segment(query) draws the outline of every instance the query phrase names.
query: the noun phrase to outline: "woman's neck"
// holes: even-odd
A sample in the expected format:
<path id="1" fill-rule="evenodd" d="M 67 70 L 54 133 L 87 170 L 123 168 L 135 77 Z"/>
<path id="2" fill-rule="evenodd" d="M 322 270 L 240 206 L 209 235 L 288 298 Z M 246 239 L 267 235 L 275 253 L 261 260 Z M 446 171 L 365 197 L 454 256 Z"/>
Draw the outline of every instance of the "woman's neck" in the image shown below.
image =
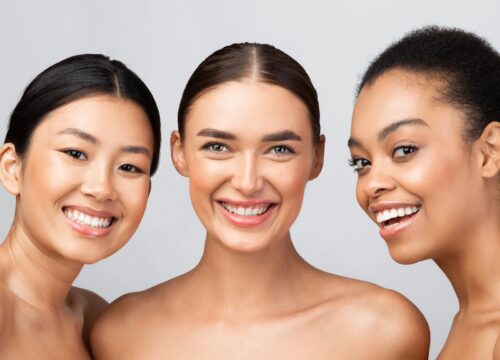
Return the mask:
<path id="1" fill-rule="evenodd" d="M 305 290 L 301 286 L 313 268 L 302 259 L 296 251 L 288 233 L 285 238 L 278 241 L 273 246 L 258 252 L 245 253 L 229 249 L 215 239 L 207 238 L 203 256 L 199 264 L 189 275 L 198 287 L 202 289 L 208 301 L 223 311 L 225 316 L 247 320 L 295 308 Z"/>
<path id="2" fill-rule="evenodd" d="M 65 308 L 67 297 L 73 282 L 81 270 L 82 265 L 72 263 L 55 255 L 44 252 L 19 224 L 15 221 L 4 243 L 0 245 L 0 282 L 21 300 L 36 308 L 50 312 L 57 312 Z"/>
<path id="3" fill-rule="evenodd" d="M 457 295 L 461 314 L 478 311 L 498 310 L 500 302 L 500 224 L 495 216 L 490 216 L 483 221 L 477 228 L 474 234 L 467 236 L 467 239 L 459 239 L 466 245 L 454 254 L 435 261 L 449 279 Z"/>

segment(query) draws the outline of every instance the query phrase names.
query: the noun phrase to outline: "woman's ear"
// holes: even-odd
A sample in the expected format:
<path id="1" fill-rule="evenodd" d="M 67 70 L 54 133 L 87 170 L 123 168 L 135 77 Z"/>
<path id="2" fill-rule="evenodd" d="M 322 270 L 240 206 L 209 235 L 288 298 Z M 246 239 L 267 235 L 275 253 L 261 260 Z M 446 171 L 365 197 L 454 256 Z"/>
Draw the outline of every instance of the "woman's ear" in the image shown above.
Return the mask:
<path id="1" fill-rule="evenodd" d="M 0 181 L 6 190 L 10 193 L 15 196 L 19 195 L 20 181 L 20 177 L 22 161 L 19 157 L 16 152 L 15 147 L 12 143 L 5 143 L 0 149 Z"/>
<path id="2" fill-rule="evenodd" d="M 317 144 L 315 144 L 315 156 L 309 179 L 311 180 L 317 177 L 321 172 L 323 166 L 324 160 L 324 154 L 325 144 L 326 140 L 324 135 L 320 135 L 319 140 Z"/>
<path id="3" fill-rule="evenodd" d="M 180 175 L 184 176 L 188 176 L 188 168 L 185 159 L 184 149 L 179 131 L 174 129 L 171 134 L 170 140 L 171 158 L 173 162 L 174 166 Z"/>
<path id="4" fill-rule="evenodd" d="M 500 122 L 496 121 L 493 121 L 486 126 L 478 140 L 479 150 L 480 148 L 481 164 L 481 172 L 483 176 L 489 178 L 497 176 L 500 170 Z"/>

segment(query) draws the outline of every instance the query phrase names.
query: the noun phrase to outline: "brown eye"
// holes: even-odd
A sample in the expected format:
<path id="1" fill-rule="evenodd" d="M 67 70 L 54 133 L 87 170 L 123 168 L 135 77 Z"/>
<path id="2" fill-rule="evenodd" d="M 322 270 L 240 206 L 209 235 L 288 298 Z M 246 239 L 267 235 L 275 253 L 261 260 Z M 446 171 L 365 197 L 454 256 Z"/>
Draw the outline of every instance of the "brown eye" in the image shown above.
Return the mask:
<path id="1" fill-rule="evenodd" d="M 124 164 L 119 167 L 119 169 L 126 172 L 135 173 L 144 173 L 144 171 L 138 167 L 130 164 Z"/>
<path id="2" fill-rule="evenodd" d="M 87 158 L 87 156 L 82 152 L 78 150 L 72 149 L 67 149 L 62 151 L 71 157 L 78 160 L 86 160 Z"/>
<path id="3" fill-rule="evenodd" d="M 362 158 L 354 158 L 349 160 L 349 165 L 354 168 L 354 172 L 358 172 L 371 164 L 369 160 Z"/>
<path id="4" fill-rule="evenodd" d="M 403 158 L 417 151 L 419 149 L 418 148 L 412 145 L 403 145 L 405 146 L 400 146 L 394 149 L 393 153 L 393 157 L 396 158 Z"/>

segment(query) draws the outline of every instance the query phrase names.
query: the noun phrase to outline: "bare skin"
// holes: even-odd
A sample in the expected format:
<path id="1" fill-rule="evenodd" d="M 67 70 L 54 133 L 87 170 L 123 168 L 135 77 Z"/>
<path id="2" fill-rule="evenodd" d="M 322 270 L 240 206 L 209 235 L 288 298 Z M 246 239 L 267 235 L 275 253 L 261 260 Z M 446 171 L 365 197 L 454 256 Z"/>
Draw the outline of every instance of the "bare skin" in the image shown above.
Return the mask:
<path id="1" fill-rule="evenodd" d="M 173 132 L 171 140 L 173 161 L 179 173 L 189 177 L 191 198 L 194 207 L 207 231 L 204 254 L 199 264 L 190 272 L 145 291 L 124 296 L 109 306 L 107 311 L 97 320 L 91 335 L 91 346 L 97 359 L 330 359 L 428 359 L 429 331 L 424 318 L 414 306 L 399 294 L 367 283 L 325 273 L 311 266 L 299 256 L 292 244 L 289 229 L 299 212 L 306 183 L 318 175 L 322 168 L 324 139 L 317 144 L 312 143 L 312 132 L 306 107 L 295 95 L 277 86 L 246 79 L 240 82 L 229 82 L 206 92 L 195 101 L 186 124 L 185 138 L 181 142 L 178 132 Z M 270 202 L 266 220 L 259 220 L 258 216 L 246 217 L 227 210 L 228 203 L 235 208 L 248 206 L 252 201 L 258 204 L 254 210 Z"/>
<path id="2" fill-rule="evenodd" d="M 395 69 L 385 73 L 363 89 L 358 98 L 353 117 L 350 145 L 354 165 L 358 168 L 357 199 L 363 209 L 379 225 L 381 236 L 386 240 L 391 256 L 400 263 L 409 264 L 426 259 L 433 259 L 449 279 L 458 297 L 459 309 L 439 359 L 499 359 L 500 312 L 500 212 L 498 187 L 500 174 L 500 122 L 491 122 L 474 143 L 466 143 L 463 137 L 463 120 L 466 115 L 459 108 L 440 99 L 440 87 L 445 86 L 439 78 Z M 402 219 L 392 227 L 377 220 L 378 212 L 386 208 L 417 207 L 419 212 L 406 219 Z"/>
<path id="3" fill-rule="evenodd" d="M 9 143 L 0 147 L 0 179 L 6 190 L 17 198 L 14 220 L 6 239 L 0 246 L 0 359 L 89 359 L 89 332 L 94 321 L 108 303 L 92 292 L 72 286 L 83 266 L 100 260 L 112 254 L 127 242 L 139 224 L 145 208 L 149 192 L 149 169 L 152 151 L 152 134 L 147 132 L 148 121 L 142 109 L 133 102 L 109 96 L 98 95 L 76 100 L 49 113 L 35 129 L 28 149 L 22 157 L 17 154 L 14 144 Z"/>
<path id="4" fill-rule="evenodd" d="M 0 246 L 0 318 L 0 358 L 5 359 L 28 359 L 32 358 L 45 359 L 91 359 L 88 352 L 89 330 L 95 319 L 107 304 L 105 300 L 90 291 L 70 286 L 79 271 L 75 269 L 69 269 L 54 263 L 44 256 L 39 255 L 35 265 L 33 260 L 38 250 L 32 247 L 20 245 L 9 238 Z M 45 257 L 45 263 L 41 263 Z"/>
<path id="5" fill-rule="evenodd" d="M 208 239 L 205 256 L 197 267 L 186 274 L 141 293 L 126 295 L 111 305 L 109 310 L 100 318 L 92 335 L 93 350 L 97 359 L 259 359 L 427 359 L 429 343 L 429 332 L 424 318 L 413 305 L 397 293 L 363 282 L 321 272 L 309 265 L 296 254 L 290 242 L 286 240 L 286 249 L 282 249 L 271 266 L 262 266 L 258 270 L 255 265 L 263 260 L 260 256 L 254 259 L 221 260 L 234 255 L 212 250 Z"/>

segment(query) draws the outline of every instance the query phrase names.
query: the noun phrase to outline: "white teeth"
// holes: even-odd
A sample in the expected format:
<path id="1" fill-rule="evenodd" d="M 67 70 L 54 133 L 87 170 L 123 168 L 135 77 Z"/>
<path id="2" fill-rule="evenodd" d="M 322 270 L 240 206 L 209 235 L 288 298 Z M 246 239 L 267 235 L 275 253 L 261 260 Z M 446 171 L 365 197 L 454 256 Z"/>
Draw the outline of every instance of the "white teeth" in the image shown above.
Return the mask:
<path id="1" fill-rule="evenodd" d="M 93 217 L 73 209 L 74 210 L 65 210 L 64 212 L 67 217 L 72 221 L 77 222 L 84 225 L 95 228 L 106 228 L 111 224 L 112 218 L 107 218 Z"/>
<path id="2" fill-rule="evenodd" d="M 393 218 L 407 216 L 405 215 L 410 215 L 419 211 L 419 209 L 416 205 L 411 207 L 407 207 L 397 208 L 387 209 L 380 211 L 376 213 L 376 218 L 378 223 L 381 223 Z"/>
<path id="3" fill-rule="evenodd" d="M 221 201 L 222 206 L 229 212 L 237 215 L 244 216 L 254 216 L 261 215 L 266 212 L 269 207 L 270 206 L 252 207 L 248 207 L 246 208 L 241 206 L 237 207 L 234 207 L 226 203 L 222 202 Z"/>

